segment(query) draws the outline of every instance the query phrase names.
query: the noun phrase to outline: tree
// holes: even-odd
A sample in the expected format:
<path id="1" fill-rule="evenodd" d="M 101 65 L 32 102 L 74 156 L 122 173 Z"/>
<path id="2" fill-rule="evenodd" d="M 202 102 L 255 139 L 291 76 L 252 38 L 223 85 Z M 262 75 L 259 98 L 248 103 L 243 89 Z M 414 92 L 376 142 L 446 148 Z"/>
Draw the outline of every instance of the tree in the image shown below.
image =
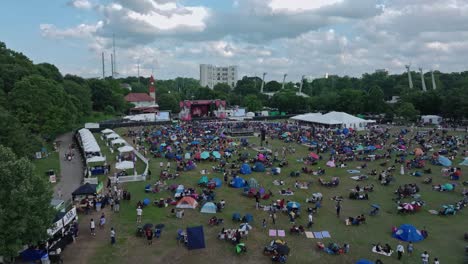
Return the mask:
<path id="1" fill-rule="evenodd" d="M 67 131 L 73 128 L 77 123 L 77 111 L 68 94 L 66 94 L 62 87 L 55 82 L 38 75 L 31 75 L 16 83 L 9 95 L 9 102 L 12 113 L 28 128 L 31 133 L 39 134 L 45 138 L 49 139 L 59 133 Z"/>
<path id="2" fill-rule="evenodd" d="M 63 85 L 64 89 L 66 93 L 73 97 L 73 102 L 77 109 L 80 115 L 87 115 L 91 114 L 92 108 L 91 91 L 88 85 L 85 83 L 81 85 L 71 80 L 64 80 Z"/>
<path id="3" fill-rule="evenodd" d="M 60 82 L 63 80 L 63 77 L 60 72 L 56 66 L 48 63 L 41 63 L 36 65 L 35 66 L 35 67 L 39 74 L 46 78 L 46 79 L 50 79 Z"/>
<path id="4" fill-rule="evenodd" d="M 253 112 L 261 110 L 263 106 L 261 101 L 258 99 L 256 95 L 247 95 L 244 99 L 244 106 L 247 107 L 248 111 L 252 111 Z"/>
<path id="5" fill-rule="evenodd" d="M 264 91 L 267 92 L 275 92 L 281 90 L 282 84 L 278 82 L 273 80 L 265 84 Z"/>
<path id="6" fill-rule="evenodd" d="M 400 117 L 404 118 L 407 121 L 416 121 L 417 118 L 419 114 L 419 111 L 415 109 L 415 108 L 413 104 L 408 102 L 404 102 L 400 104 L 396 110 L 396 114 Z"/>
<path id="7" fill-rule="evenodd" d="M 213 89 L 214 91 L 221 92 L 225 94 L 229 94 L 230 93 L 232 89 L 231 88 L 228 84 L 223 83 L 219 83 L 215 85 Z"/>
<path id="8" fill-rule="evenodd" d="M 159 108 L 159 109 L 164 110 L 169 110 L 173 112 L 171 113 L 178 113 L 180 110 L 179 106 L 179 102 L 176 97 L 172 94 L 167 93 L 165 94 L 161 94 L 158 100 Z"/>
<path id="9" fill-rule="evenodd" d="M 17 155 L 21 157 L 31 157 L 33 153 L 39 150 L 41 146 L 39 139 L 34 135 L 28 132 L 26 128 L 22 125 L 18 119 L 9 112 L 2 107 L 0 107 L 0 145 L 11 148 L 15 153 Z"/>
<path id="10" fill-rule="evenodd" d="M 25 158 L 18 158 L 10 149 L 0 145 L 0 181 L 2 185 L 0 192 L 0 255 L 10 258 L 16 257 L 18 253 L 25 245 L 34 244 L 47 238 L 47 234 L 46 230 L 51 227 L 54 211 L 50 205 L 50 201 L 52 197 L 52 192 L 49 184 L 44 176 L 35 174 L 33 164 Z"/>
<path id="11" fill-rule="evenodd" d="M 368 112 L 370 112 L 379 114 L 383 112 L 385 108 L 384 94 L 382 90 L 378 85 L 375 85 L 370 88 L 368 93 L 366 103 L 367 101 L 366 110 Z"/>

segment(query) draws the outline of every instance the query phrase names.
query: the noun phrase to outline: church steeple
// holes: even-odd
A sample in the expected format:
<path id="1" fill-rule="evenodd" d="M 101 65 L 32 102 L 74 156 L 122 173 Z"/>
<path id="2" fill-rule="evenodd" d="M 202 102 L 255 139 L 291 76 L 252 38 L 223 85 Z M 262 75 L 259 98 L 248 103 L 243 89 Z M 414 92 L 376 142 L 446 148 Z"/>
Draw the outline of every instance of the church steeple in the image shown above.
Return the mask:
<path id="1" fill-rule="evenodd" d="M 152 74 L 150 78 L 149 91 L 149 95 L 153 98 L 155 103 L 156 103 L 156 94 L 155 81 L 153 76 Z"/>

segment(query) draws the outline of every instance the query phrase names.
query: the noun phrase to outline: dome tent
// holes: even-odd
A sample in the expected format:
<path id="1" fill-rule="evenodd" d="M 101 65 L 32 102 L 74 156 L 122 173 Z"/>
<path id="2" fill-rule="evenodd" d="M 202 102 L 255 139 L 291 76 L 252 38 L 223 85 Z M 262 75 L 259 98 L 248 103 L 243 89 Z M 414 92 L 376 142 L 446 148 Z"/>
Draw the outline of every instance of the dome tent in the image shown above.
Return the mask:
<path id="1" fill-rule="evenodd" d="M 258 162 L 254 164 L 253 170 L 256 172 L 263 172 L 265 171 L 265 167 L 263 163 L 259 162 Z"/>
<path id="2" fill-rule="evenodd" d="M 246 163 L 245 163 L 241 166 L 240 173 L 246 175 L 253 173 L 252 172 L 251 167 Z"/>
<path id="3" fill-rule="evenodd" d="M 206 203 L 205 203 L 201 209 L 201 213 L 215 213 L 217 212 L 217 208 L 215 204 L 212 202 L 208 202 Z"/>
<path id="4" fill-rule="evenodd" d="M 419 230 L 415 229 L 417 228 L 412 225 L 408 224 L 403 224 L 398 228 L 396 232 L 393 233 L 393 237 L 406 242 L 418 242 L 424 240 L 424 238 Z"/>

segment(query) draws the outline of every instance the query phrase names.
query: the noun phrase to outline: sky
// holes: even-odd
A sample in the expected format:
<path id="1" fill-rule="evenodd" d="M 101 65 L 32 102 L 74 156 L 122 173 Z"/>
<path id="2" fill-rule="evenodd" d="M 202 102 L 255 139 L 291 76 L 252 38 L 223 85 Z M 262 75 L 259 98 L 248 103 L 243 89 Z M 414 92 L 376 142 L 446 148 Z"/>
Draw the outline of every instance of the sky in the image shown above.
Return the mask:
<path id="1" fill-rule="evenodd" d="M 154 73 L 156 79 L 169 79 L 177 76 L 199 78 L 199 64 L 234 65 L 239 66 L 239 76 L 261 76 L 265 71 L 267 80 L 281 80 L 284 73 L 289 81 L 299 81 L 302 75 L 311 78 L 321 77 L 327 74 L 357 76 L 380 69 L 385 69 L 392 73 L 403 73 L 406 64 L 411 64 L 412 70 L 439 70 L 444 72 L 467 71 L 468 51 L 468 0 L 219 0 L 1 0 L 0 5 L 0 39 L 10 48 L 24 53 L 36 63 L 48 62 L 56 65 L 64 75 L 68 73 L 88 77 L 102 77 L 101 53 L 105 53 L 106 75 L 110 75 L 110 55 L 112 51 L 112 36 L 115 35 L 116 57 L 116 70 L 121 77 L 137 75 L 137 65 L 140 65 L 140 75 L 147 76 Z"/>

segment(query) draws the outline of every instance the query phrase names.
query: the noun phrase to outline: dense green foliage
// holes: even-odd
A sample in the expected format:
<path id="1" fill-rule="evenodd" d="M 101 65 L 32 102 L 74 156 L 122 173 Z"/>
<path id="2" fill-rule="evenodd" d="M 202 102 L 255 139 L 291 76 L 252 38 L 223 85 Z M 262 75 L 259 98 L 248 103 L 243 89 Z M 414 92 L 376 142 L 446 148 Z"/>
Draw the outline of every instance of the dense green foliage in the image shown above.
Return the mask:
<path id="1" fill-rule="evenodd" d="M 0 106 L 0 145 L 11 147 L 18 156 L 32 156 L 34 152 L 40 150 L 43 140 L 52 140 L 56 135 L 78 127 L 83 124 L 92 111 L 108 112 L 112 109 L 111 114 L 118 114 L 127 111 L 127 106 L 123 98 L 127 91 L 121 88 L 118 81 L 110 79 L 103 80 L 93 79 L 84 79 L 80 77 L 69 75 L 63 76 L 55 65 L 47 63 L 35 64 L 24 55 L 7 48 L 5 44 L 0 41 Z"/>
<path id="2" fill-rule="evenodd" d="M 0 189 L 0 255 L 7 257 L 15 257 L 24 245 L 47 238 L 46 230 L 51 226 L 54 212 L 50 205 L 51 193 L 50 187 L 45 177 L 34 173 L 34 168 L 31 162 L 25 158 L 18 158 L 10 149 L 0 145 L 0 181 L 3 185 Z"/>
<path id="3" fill-rule="evenodd" d="M 173 80 L 156 81 L 157 93 L 159 97 L 165 93 L 164 99 L 170 99 L 171 105 L 164 101 L 162 109 L 170 110 L 178 108 L 175 104 L 179 100 L 202 99 L 226 99 L 231 106 L 238 105 L 247 107 L 249 111 L 257 111 L 264 107 L 276 108 L 289 113 L 299 113 L 311 111 L 343 111 L 353 114 L 384 114 L 388 118 L 405 113 L 402 117 L 409 121 L 415 121 L 418 114 L 440 114 L 447 118 L 458 120 L 468 117 L 468 72 L 453 73 L 434 72 L 437 89 L 432 91 L 430 72 L 425 75 L 425 80 L 429 91 L 421 92 L 421 81 L 417 73 L 413 72 L 414 89 L 408 89 L 408 79 L 406 73 L 391 75 L 385 72 L 377 72 L 370 74 L 364 74 L 361 78 L 332 76 L 311 81 L 304 80 L 302 91 L 310 97 L 303 97 L 296 95 L 300 83 L 287 82 L 283 91 L 281 88 L 282 84 L 276 81 L 266 82 L 264 92 L 276 92 L 275 96 L 269 97 L 260 93 L 262 80 L 258 77 L 244 77 L 238 81 L 235 88 L 231 89 L 226 85 L 219 84 L 212 90 L 200 86 L 197 80 L 188 78 L 177 78 Z M 149 78 L 141 78 L 136 87 L 146 87 L 149 81 Z M 394 96 L 399 96 L 401 100 L 395 104 L 389 104 L 385 102 L 390 100 Z M 128 77 L 120 81 L 127 83 L 136 83 L 136 77 Z M 146 91 L 147 87 L 141 90 Z"/>

